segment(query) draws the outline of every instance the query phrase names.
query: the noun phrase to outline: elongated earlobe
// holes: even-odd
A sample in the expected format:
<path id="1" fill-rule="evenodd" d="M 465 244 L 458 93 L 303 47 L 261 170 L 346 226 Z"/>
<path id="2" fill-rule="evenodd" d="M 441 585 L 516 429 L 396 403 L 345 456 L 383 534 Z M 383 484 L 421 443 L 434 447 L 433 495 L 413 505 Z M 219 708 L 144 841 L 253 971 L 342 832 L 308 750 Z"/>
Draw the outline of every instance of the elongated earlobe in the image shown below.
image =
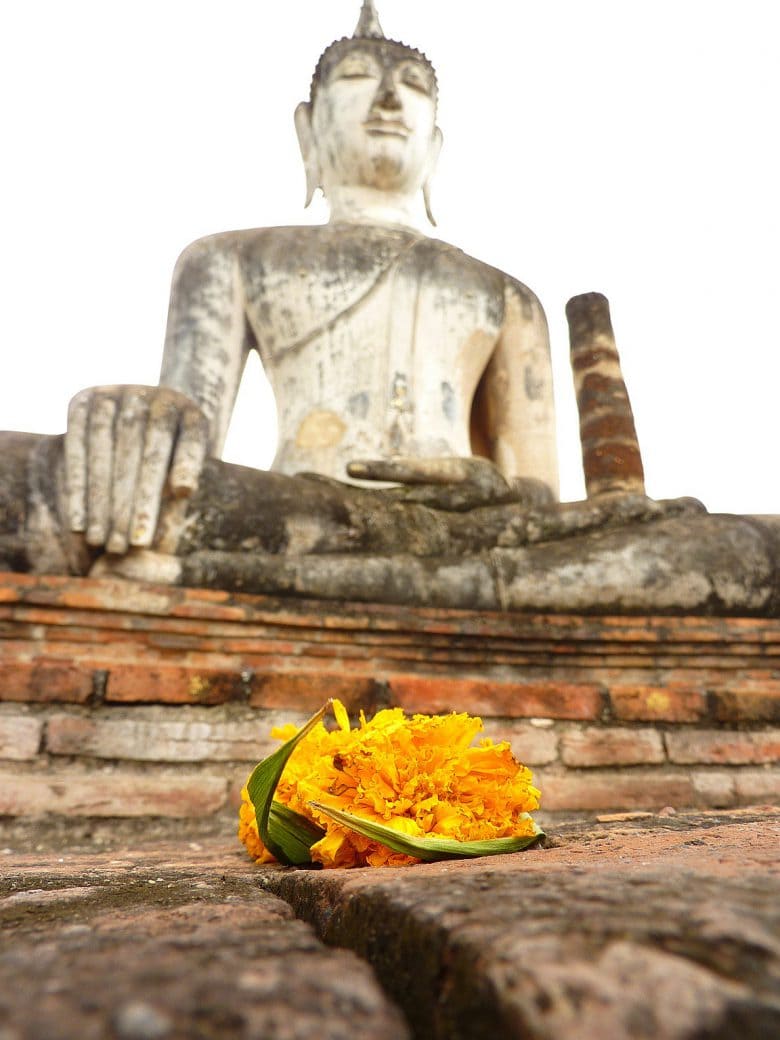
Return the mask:
<path id="1" fill-rule="evenodd" d="M 431 225 L 436 227 L 437 223 L 433 215 L 431 206 L 430 195 L 430 182 L 427 180 L 422 189 L 426 215 Z"/>
<path id="2" fill-rule="evenodd" d="M 305 207 L 309 206 L 317 189 L 321 187 L 321 176 L 318 158 L 311 125 L 311 104 L 307 102 L 301 102 L 296 108 L 294 116 L 295 126 L 306 175 L 306 194 Z"/>
<path id="3" fill-rule="evenodd" d="M 430 201 L 431 183 L 443 142 L 443 135 L 438 125 L 434 130 L 426 171 L 425 178 L 422 189 L 426 214 L 431 224 L 435 227 L 437 223 L 433 215 Z"/>

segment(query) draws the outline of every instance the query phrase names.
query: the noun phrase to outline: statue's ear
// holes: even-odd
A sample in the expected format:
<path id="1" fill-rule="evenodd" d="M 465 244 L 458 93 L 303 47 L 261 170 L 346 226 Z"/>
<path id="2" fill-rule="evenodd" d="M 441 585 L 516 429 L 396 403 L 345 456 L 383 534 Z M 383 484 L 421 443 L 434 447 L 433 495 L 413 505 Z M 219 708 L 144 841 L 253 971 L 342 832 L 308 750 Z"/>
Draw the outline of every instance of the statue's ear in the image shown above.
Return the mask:
<path id="1" fill-rule="evenodd" d="M 432 213 L 430 197 L 430 185 L 436 167 L 443 143 L 443 133 L 437 125 L 433 132 L 422 190 L 426 213 L 431 225 L 436 226 L 436 221 Z"/>
<path id="2" fill-rule="evenodd" d="M 318 157 L 311 123 L 312 108 L 310 102 L 301 102 L 296 108 L 294 116 L 295 125 L 306 176 L 306 196 L 305 207 L 309 206 L 317 188 L 321 186 L 321 176 Z"/>

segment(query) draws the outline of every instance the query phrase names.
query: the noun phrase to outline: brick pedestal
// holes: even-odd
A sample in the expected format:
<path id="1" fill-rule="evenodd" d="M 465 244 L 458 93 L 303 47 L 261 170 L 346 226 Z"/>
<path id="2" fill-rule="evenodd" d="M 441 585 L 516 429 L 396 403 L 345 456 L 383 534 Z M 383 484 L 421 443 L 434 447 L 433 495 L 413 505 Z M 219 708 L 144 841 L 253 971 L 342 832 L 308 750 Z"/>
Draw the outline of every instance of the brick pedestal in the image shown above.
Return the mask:
<path id="1" fill-rule="evenodd" d="M 249 768 L 270 749 L 269 727 L 283 720 L 301 721 L 330 696 L 340 697 L 354 713 L 397 704 L 410 712 L 466 711 L 483 716 L 488 736 L 510 739 L 517 756 L 533 767 L 547 813 L 732 807 L 777 802 L 780 792 L 780 619 L 491 614 L 460 611 L 306 602 L 113 581 L 2 574 L 0 582 L 0 815 L 23 816 L 52 812 L 74 816 L 193 816 L 228 811 Z"/>

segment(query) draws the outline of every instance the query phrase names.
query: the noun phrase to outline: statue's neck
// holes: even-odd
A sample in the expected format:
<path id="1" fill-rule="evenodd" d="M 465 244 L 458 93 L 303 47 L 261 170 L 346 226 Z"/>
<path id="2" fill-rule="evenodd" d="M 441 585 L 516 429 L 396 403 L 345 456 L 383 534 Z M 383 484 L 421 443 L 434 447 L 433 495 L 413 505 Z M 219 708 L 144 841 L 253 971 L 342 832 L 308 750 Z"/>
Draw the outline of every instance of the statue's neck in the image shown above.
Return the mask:
<path id="1" fill-rule="evenodd" d="M 328 191 L 327 196 L 330 209 L 330 223 L 375 224 L 407 227 L 423 234 L 422 220 L 419 215 L 420 207 L 416 198 L 404 193 L 396 193 L 363 186 L 334 186 Z"/>

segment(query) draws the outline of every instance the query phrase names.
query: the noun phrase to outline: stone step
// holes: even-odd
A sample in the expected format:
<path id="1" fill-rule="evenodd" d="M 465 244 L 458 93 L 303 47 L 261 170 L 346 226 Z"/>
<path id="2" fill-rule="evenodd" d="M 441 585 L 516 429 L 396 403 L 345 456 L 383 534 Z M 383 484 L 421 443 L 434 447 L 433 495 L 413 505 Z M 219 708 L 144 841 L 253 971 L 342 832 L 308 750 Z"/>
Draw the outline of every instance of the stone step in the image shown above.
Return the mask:
<path id="1" fill-rule="evenodd" d="M 495 1040 L 697 1040 L 764 1040 L 780 1031 L 780 811 L 672 815 L 628 814 L 598 822 L 560 825 L 542 846 L 511 856 L 380 870 L 320 871 L 254 866 L 232 835 L 196 829 L 192 822 L 106 823 L 94 834 L 79 824 L 54 824 L 50 832 L 22 824 L 2 824 L 0 858 L 0 1034 L 4 1040 L 178 1040 L 230 1036 L 245 1040 L 374 1037 L 380 1040 Z"/>
<path id="2" fill-rule="evenodd" d="M 206 852 L 164 844 L 141 854 L 124 850 L 101 854 L 4 856 L 0 896 L 0 926 L 4 939 L 0 957 L 0 1036 L 5 1040 L 188 1040 L 231 1036 L 245 1040 L 342 1040 L 354 1036 L 403 1040 L 409 1035 L 403 1017 L 382 992 L 369 966 L 349 952 L 326 948 L 282 900 L 263 891 L 251 864 L 223 844 Z"/>

